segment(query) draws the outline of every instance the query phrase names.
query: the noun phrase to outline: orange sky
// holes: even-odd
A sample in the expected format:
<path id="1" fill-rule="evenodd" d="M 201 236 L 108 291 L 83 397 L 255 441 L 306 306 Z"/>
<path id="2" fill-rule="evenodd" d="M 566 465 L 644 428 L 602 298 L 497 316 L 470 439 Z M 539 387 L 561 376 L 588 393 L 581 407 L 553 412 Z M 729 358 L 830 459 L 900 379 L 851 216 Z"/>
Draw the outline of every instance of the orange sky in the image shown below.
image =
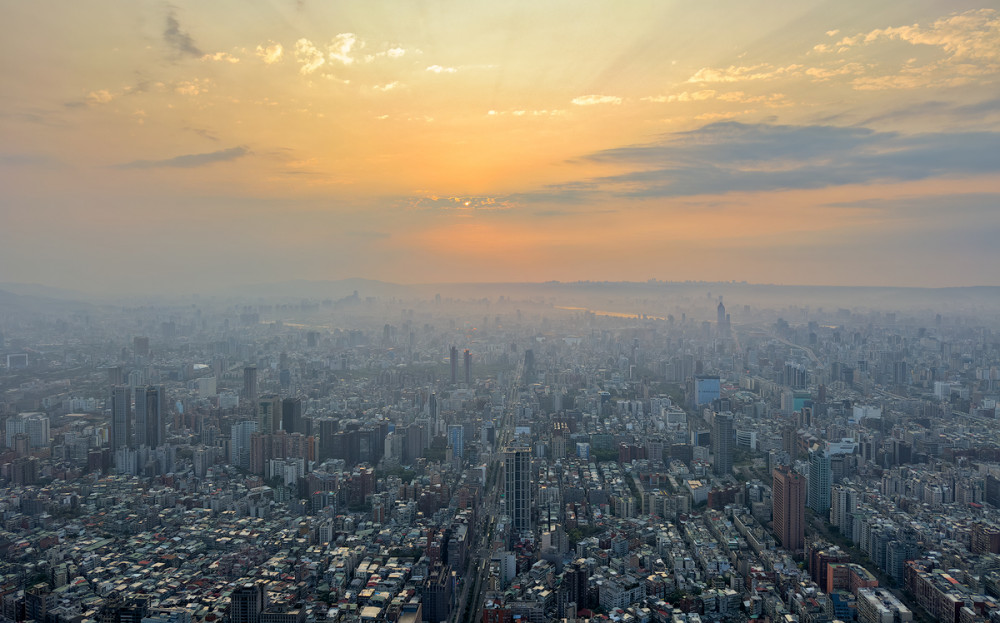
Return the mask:
<path id="1" fill-rule="evenodd" d="M 198 3 L 5 3 L 0 9 L 6 27 L 0 71 L 5 101 L 0 117 L 0 281 L 40 283 L 98 291 L 114 290 L 123 279 L 150 290 L 175 291 L 285 279 L 374 278 L 397 282 L 696 279 L 781 283 L 923 285 L 999 284 L 1000 193 L 1000 13 L 988 2 L 800 2 L 322 2 L 276 0 Z"/>

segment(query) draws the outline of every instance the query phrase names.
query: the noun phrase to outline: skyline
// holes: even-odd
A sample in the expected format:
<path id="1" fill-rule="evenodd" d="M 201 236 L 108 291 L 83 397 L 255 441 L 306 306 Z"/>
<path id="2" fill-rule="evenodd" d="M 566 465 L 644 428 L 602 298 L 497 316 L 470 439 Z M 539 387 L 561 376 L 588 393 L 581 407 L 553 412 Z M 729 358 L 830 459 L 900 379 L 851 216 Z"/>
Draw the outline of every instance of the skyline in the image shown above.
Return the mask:
<path id="1" fill-rule="evenodd" d="M 590 4 L 318 3 L 273 1 L 248 3 L 90 4 L 7 3 L 1 10 L 9 26 L 0 76 L 9 89 L 0 122 L 1 280 L 107 292 L 125 283 L 139 291 L 204 291 L 216 286 L 295 279 L 330 280 L 358 277 L 401 283 L 688 280 L 821 285 L 902 286 L 999 285 L 1000 235 L 1000 97 L 1000 13 L 983 2 L 925 2 L 862 8 L 861 3 L 745 3 L 717 8 L 669 3 Z"/>

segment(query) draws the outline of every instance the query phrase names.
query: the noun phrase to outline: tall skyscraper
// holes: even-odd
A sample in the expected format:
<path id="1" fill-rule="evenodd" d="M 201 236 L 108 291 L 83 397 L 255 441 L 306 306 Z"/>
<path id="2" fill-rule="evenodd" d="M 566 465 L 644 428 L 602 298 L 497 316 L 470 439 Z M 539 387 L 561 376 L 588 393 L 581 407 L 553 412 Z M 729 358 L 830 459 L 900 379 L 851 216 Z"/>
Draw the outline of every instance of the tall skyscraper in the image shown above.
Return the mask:
<path id="1" fill-rule="evenodd" d="M 163 386 L 148 386 L 135 388 L 135 408 L 134 445 L 156 448 L 165 443 L 166 414 L 164 390 Z"/>
<path id="2" fill-rule="evenodd" d="M 773 473 L 772 499 L 773 507 L 773 527 L 775 535 L 781 542 L 783 548 L 795 552 L 804 549 L 805 503 L 806 494 L 805 481 L 802 475 L 785 466 L 778 466 Z"/>
<path id="3" fill-rule="evenodd" d="M 831 492 L 832 480 L 831 459 L 825 450 L 812 450 L 810 454 L 810 465 L 808 483 L 808 506 L 823 517 L 829 512 L 831 504 Z"/>
<path id="4" fill-rule="evenodd" d="M 259 429 L 262 433 L 271 434 L 278 431 L 282 423 L 282 405 L 281 400 L 278 395 L 271 394 L 260 397 L 258 401 L 257 418 Z"/>
<path id="5" fill-rule="evenodd" d="M 508 513 L 512 521 L 513 530 L 531 530 L 531 453 L 529 448 L 523 447 L 512 447 L 504 450 L 504 462 L 505 496 Z"/>
<path id="6" fill-rule="evenodd" d="M 258 396 L 258 386 L 257 369 L 255 365 L 251 365 L 244 368 L 244 376 L 243 399 L 245 404 L 249 405 L 251 409 L 256 409 Z"/>
<path id="7" fill-rule="evenodd" d="M 454 456 L 460 459 L 464 456 L 464 426 L 460 424 L 454 424 L 448 426 L 448 444 L 452 447 Z"/>
<path id="8" fill-rule="evenodd" d="M 457 367 L 458 351 L 455 346 L 450 346 L 450 373 L 451 371 L 450 379 L 452 384 L 457 384 Z"/>
<path id="9" fill-rule="evenodd" d="M 470 351 L 466 349 L 463 354 L 464 372 L 464 381 L 467 386 L 471 386 L 471 363 L 472 359 Z"/>
<path id="10" fill-rule="evenodd" d="M 111 449 L 114 453 L 121 448 L 133 447 L 133 426 L 131 402 L 131 388 L 124 385 L 119 385 L 112 388 L 111 401 Z"/>
<path id="11" fill-rule="evenodd" d="M 302 417 L 302 402 L 300 398 L 285 398 L 282 402 L 282 428 L 287 433 L 305 433 L 304 424 Z"/>
<path id="12" fill-rule="evenodd" d="M 713 472 L 717 475 L 725 475 L 731 473 L 734 445 L 733 414 L 715 414 L 713 422 L 712 440 L 713 458 Z"/>
<path id="13" fill-rule="evenodd" d="M 523 382 L 528 383 L 534 382 L 535 376 L 535 361 L 534 354 L 532 349 L 526 349 L 524 355 Z"/>

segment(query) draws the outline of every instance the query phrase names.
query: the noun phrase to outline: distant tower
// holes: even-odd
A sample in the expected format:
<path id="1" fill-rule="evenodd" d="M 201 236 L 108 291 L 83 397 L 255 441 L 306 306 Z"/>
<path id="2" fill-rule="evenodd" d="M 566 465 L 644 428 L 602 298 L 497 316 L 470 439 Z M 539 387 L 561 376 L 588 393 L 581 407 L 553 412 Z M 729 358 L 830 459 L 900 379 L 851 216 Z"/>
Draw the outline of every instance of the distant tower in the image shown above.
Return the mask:
<path id="1" fill-rule="evenodd" d="M 471 386 L 471 365 L 472 359 L 470 351 L 466 349 L 463 354 L 464 371 L 465 383 L 467 386 Z"/>
<path id="2" fill-rule="evenodd" d="M 165 432 L 166 418 L 164 389 L 161 385 L 135 388 L 135 445 L 156 448 L 165 443 L 166 436 Z"/>
<path id="3" fill-rule="evenodd" d="M 251 409 L 256 409 L 258 396 L 258 388 L 257 369 L 255 365 L 251 365 L 244 368 L 244 378 L 243 397 L 246 404 L 250 405 Z"/>
<path id="4" fill-rule="evenodd" d="M 722 301 L 722 297 L 720 297 L 717 309 L 717 327 L 719 335 L 723 337 L 728 337 L 730 333 L 730 318 Z"/>
<path id="5" fill-rule="evenodd" d="M 534 354 L 532 349 L 526 349 L 524 353 L 524 382 L 529 383 L 534 382 L 535 372 L 535 363 Z"/>
<path id="6" fill-rule="evenodd" d="M 122 448 L 133 447 L 131 396 L 131 388 L 124 385 L 119 385 L 112 388 L 111 403 L 111 451 L 115 452 Z"/>
<path id="7" fill-rule="evenodd" d="M 302 418 L 302 402 L 300 398 L 287 398 L 282 401 L 282 428 L 287 433 L 296 433 L 294 432 L 304 433 L 304 428 Z"/>
<path id="8" fill-rule="evenodd" d="M 806 494 L 805 481 L 802 475 L 785 466 L 780 466 L 773 471 L 772 501 L 773 511 L 773 528 L 776 536 L 781 542 L 784 549 L 794 552 L 804 549 L 805 503 Z"/>
<path id="9" fill-rule="evenodd" d="M 124 385 L 124 372 L 122 366 L 113 366 L 108 368 L 107 367 L 108 377 L 108 383 L 113 386 Z"/>
<path id="10" fill-rule="evenodd" d="M 512 527 L 515 531 L 524 530 L 531 530 L 531 453 L 529 448 L 523 447 L 511 447 L 504 451 L 505 498 L 507 510 L 512 522 Z"/>
<path id="11" fill-rule="evenodd" d="M 457 367 L 458 351 L 455 346 L 450 346 L 450 360 L 451 382 L 453 385 L 457 383 Z"/>
<path id="12" fill-rule="evenodd" d="M 713 472 L 717 475 L 725 475 L 731 473 L 732 469 L 733 441 L 734 437 L 733 424 L 733 416 L 729 414 L 716 414 L 713 421 L 712 442 L 714 459 Z"/>

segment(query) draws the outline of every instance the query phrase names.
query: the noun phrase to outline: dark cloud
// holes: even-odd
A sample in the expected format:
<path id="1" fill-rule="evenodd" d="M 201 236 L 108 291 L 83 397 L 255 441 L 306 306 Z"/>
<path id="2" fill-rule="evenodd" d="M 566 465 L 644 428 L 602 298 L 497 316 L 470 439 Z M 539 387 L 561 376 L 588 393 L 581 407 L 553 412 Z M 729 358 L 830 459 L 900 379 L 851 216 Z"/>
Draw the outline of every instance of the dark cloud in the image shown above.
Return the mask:
<path id="1" fill-rule="evenodd" d="M 934 177 L 1000 173 L 1000 132 L 936 133 L 912 135 L 877 131 L 867 128 L 818 125 L 800 126 L 723 122 L 708 125 L 696 130 L 665 135 L 655 143 L 631 146 L 597 152 L 586 157 L 589 161 L 634 167 L 635 171 L 619 175 L 583 180 L 542 189 L 535 197 L 551 198 L 554 193 L 576 196 L 598 193 L 627 197 L 670 197 L 743 192 L 822 188 L 832 186 L 881 182 L 918 180 Z"/>
<path id="2" fill-rule="evenodd" d="M 194 133 L 201 137 L 214 142 L 218 142 L 219 138 L 209 130 L 203 128 L 191 127 L 186 127 L 185 129 Z"/>
<path id="3" fill-rule="evenodd" d="M 204 54 L 197 46 L 190 35 L 182 30 L 174 12 L 172 11 L 166 16 L 166 24 L 163 36 L 166 43 L 180 56 L 189 56 L 200 57 Z"/>
<path id="4" fill-rule="evenodd" d="M 231 161 L 249 154 L 250 150 L 241 146 L 208 153 L 183 155 L 163 160 L 138 160 L 122 164 L 115 167 L 121 169 L 138 169 L 168 167 L 166 168 L 193 168 L 208 165 L 219 162 Z"/>

